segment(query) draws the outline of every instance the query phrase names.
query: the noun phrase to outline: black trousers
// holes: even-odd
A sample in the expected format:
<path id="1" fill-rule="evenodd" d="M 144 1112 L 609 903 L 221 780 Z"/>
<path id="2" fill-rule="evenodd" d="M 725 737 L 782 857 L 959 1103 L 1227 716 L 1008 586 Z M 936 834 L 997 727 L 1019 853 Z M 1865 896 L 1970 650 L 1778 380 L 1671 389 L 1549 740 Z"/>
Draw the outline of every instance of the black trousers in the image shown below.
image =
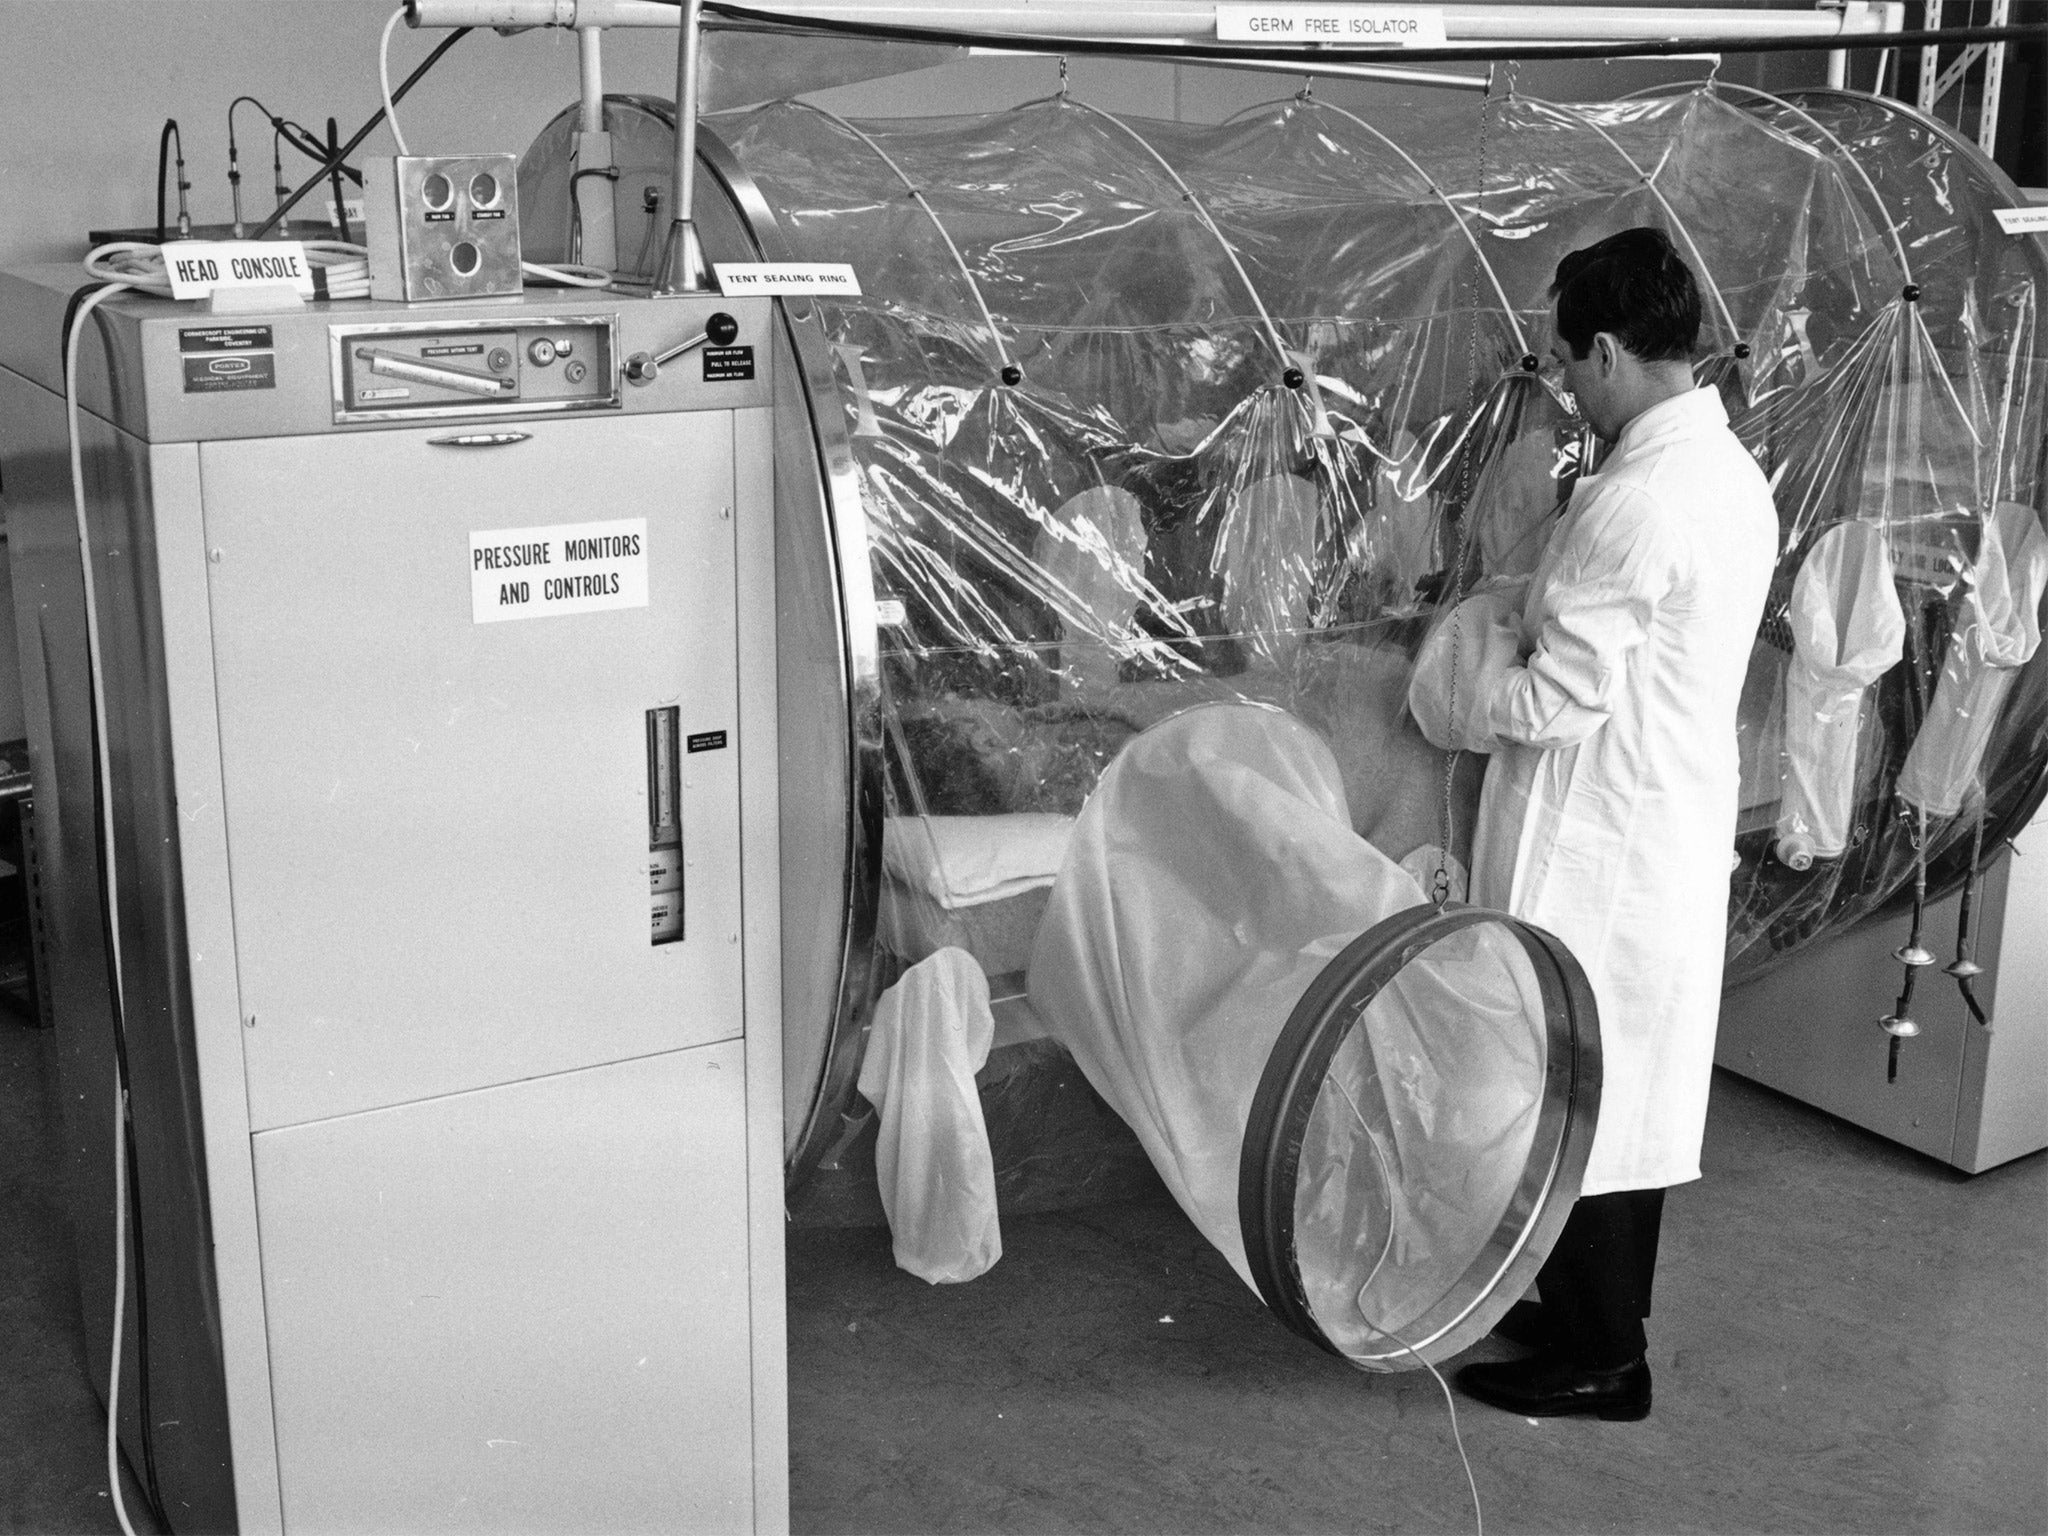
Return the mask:
<path id="1" fill-rule="evenodd" d="M 1646 1353 L 1645 1319 L 1649 1314 L 1665 1189 L 1619 1191 L 1578 1199 L 1538 1278 L 1544 1317 L 1558 1348 L 1589 1369 L 1606 1369 L 1626 1364 Z"/>

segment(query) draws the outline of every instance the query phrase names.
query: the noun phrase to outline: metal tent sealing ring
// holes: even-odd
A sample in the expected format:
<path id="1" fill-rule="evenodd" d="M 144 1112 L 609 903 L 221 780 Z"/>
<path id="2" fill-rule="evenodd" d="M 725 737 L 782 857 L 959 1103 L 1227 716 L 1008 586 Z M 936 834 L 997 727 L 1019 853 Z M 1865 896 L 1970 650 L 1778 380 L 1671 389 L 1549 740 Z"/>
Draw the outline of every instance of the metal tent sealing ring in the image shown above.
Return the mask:
<path id="1" fill-rule="evenodd" d="M 1562 1227 L 1582 1180 L 1597 1119 L 1602 1073 L 1596 1002 L 1584 971 L 1561 941 L 1535 926 L 1490 909 L 1457 905 L 1412 907 L 1381 922 L 1347 945 L 1322 971 L 1296 1004 L 1270 1055 L 1251 1105 L 1239 1161 L 1239 1218 L 1248 1264 L 1265 1303 L 1293 1332 L 1365 1369 L 1397 1371 L 1450 1356 L 1484 1336 L 1536 1275 Z M 1385 1352 L 1366 1356 L 1342 1351 L 1329 1339 L 1310 1308 L 1296 1247 L 1295 1200 L 1305 1138 L 1328 1070 L 1339 1048 L 1386 987 L 1426 951 L 1461 931 L 1491 924 L 1506 929 L 1530 964 L 1541 996 L 1545 1056 L 1542 1098 L 1532 1142 L 1513 1194 L 1483 1248 L 1445 1292 L 1387 1341 Z"/>

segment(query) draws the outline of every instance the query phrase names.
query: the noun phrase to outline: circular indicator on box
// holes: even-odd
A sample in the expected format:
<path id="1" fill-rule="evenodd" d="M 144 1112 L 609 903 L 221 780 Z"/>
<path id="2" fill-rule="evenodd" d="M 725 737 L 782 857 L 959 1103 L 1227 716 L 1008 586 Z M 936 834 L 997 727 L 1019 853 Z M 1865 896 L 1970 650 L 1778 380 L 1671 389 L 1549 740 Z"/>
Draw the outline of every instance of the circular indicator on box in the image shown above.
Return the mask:
<path id="1" fill-rule="evenodd" d="M 472 205 L 478 207 L 491 207 L 498 201 L 501 189 L 496 177 L 486 172 L 478 172 L 471 180 L 469 189 Z"/>
<path id="2" fill-rule="evenodd" d="M 528 355 L 532 362 L 539 366 L 546 366 L 552 363 L 557 355 L 556 345 L 550 338 L 538 337 L 529 342 Z"/>
<path id="3" fill-rule="evenodd" d="M 421 184 L 421 198 L 430 209 L 439 210 L 447 208 L 452 202 L 454 194 L 453 185 L 446 175 L 436 172 L 428 175 Z"/>
<path id="4" fill-rule="evenodd" d="M 456 273 L 465 277 L 475 274 L 481 263 L 481 253 L 476 245 L 468 241 L 459 241 L 450 248 L 449 260 Z"/>
<path id="5" fill-rule="evenodd" d="M 498 347 L 491 350 L 486 359 L 488 365 L 493 371 L 502 372 L 512 367 L 513 357 L 511 351 L 503 347 Z"/>

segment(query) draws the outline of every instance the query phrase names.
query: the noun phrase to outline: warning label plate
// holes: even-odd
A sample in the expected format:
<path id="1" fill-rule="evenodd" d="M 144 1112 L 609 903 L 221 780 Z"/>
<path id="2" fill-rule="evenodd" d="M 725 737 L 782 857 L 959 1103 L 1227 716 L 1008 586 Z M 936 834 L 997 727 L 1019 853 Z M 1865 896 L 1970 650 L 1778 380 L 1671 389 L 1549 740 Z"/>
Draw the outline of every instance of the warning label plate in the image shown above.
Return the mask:
<path id="1" fill-rule="evenodd" d="M 708 347 L 703 350 L 703 380 L 707 382 L 752 380 L 755 376 L 754 348 L 750 345 Z"/>
<path id="2" fill-rule="evenodd" d="M 473 619 L 477 624 L 648 606 L 649 597 L 645 518 L 472 532 L 469 550 Z"/>

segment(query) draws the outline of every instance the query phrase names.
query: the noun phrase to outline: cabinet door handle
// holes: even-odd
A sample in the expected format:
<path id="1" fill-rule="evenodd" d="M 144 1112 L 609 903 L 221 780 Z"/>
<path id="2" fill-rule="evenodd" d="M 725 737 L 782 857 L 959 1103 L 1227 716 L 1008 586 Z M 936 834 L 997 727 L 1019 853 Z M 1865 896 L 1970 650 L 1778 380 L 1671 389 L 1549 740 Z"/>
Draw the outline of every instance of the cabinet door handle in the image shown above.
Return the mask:
<path id="1" fill-rule="evenodd" d="M 516 431 L 461 434 L 427 440 L 431 446 L 470 447 L 492 447 L 509 445 L 528 440 L 532 434 Z"/>

